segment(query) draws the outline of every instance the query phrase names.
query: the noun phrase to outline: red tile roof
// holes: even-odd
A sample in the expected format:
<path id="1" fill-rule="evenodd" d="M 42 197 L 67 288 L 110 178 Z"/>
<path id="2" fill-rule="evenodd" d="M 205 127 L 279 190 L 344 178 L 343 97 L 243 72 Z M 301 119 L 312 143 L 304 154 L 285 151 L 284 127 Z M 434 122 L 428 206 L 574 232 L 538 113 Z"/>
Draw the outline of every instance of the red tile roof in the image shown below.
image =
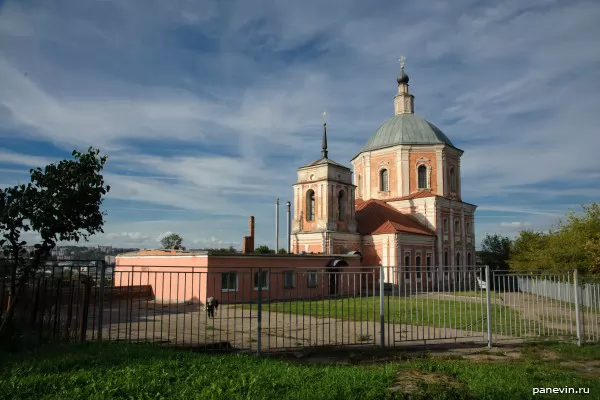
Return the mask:
<path id="1" fill-rule="evenodd" d="M 399 197 L 387 199 L 386 198 L 385 202 L 391 202 L 396 201 L 409 200 L 421 198 L 433 197 L 437 196 L 435 194 L 428 190 L 424 191 L 419 191 L 403 197 Z"/>
<path id="2" fill-rule="evenodd" d="M 377 234 L 398 233 L 398 232 L 418 234 L 422 235 L 435 236 L 435 232 L 430 229 L 419 221 L 413 216 L 402 213 L 391 206 L 380 200 L 371 199 L 367 201 L 359 200 L 356 201 L 356 217 L 359 233 L 364 235 Z"/>

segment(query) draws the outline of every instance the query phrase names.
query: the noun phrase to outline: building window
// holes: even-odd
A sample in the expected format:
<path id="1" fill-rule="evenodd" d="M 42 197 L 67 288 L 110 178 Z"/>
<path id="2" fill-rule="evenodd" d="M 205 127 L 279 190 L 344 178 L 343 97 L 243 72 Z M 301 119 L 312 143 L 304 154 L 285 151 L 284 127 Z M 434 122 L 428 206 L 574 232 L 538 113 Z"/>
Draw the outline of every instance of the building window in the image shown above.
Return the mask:
<path id="1" fill-rule="evenodd" d="M 380 191 L 386 192 L 389 191 L 389 173 L 387 169 L 382 169 L 380 172 Z"/>
<path id="2" fill-rule="evenodd" d="M 221 274 L 222 278 L 221 289 L 223 292 L 232 291 L 237 291 L 237 285 L 238 281 L 236 272 L 226 272 L 228 273 L 223 273 Z"/>
<path id="3" fill-rule="evenodd" d="M 471 225 L 468 221 L 466 224 L 466 234 L 470 235 L 471 233 Z"/>
<path id="4" fill-rule="evenodd" d="M 458 266 L 460 265 L 461 258 L 460 260 L 460 253 L 456 253 L 455 262 L 456 260 L 455 265 Z"/>
<path id="5" fill-rule="evenodd" d="M 288 289 L 296 287 L 295 286 L 295 275 L 293 271 L 285 271 L 284 274 L 284 288 Z"/>
<path id="6" fill-rule="evenodd" d="M 306 210 L 307 208 L 306 216 L 306 220 L 309 221 L 313 221 L 315 218 L 315 193 L 312 189 L 307 191 L 306 196 Z"/>
<path id="7" fill-rule="evenodd" d="M 338 220 L 341 221 L 345 220 L 346 210 L 346 199 L 345 192 L 341 189 L 338 195 Z"/>
<path id="8" fill-rule="evenodd" d="M 453 193 L 457 192 L 456 191 L 456 176 L 454 167 L 451 167 L 450 170 L 450 191 Z"/>
<path id="9" fill-rule="evenodd" d="M 419 189 L 423 189 L 428 188 L 427 179 L 427 168 L 425 165 L 421 165 L 417 168 L 418 176 L 418 187 Z"/>
<path id="10" fill-rule="evenodd" d="M 362 183 L 361 175 L 359 173 L 357 180 L 358 193 L 358 197 L 362 198 L 362 187 L 361 183 Z"/>
<path id="11" fill-rule="evenodd" d="M 307 287 L 310 288 L 316 288 L 318 283 L 318 273 L 315 271 L 309 271 L 307 274 Z"/>
<path id="12" fill-rule="evenodd" d="M 417 254 L 415 262 L 416 268 L 416 276 L 419 280 L 421 277 L 421 256 Z"/>
<path id="13" fill-rule="evenodd" d="M 405 256 L 404 265 L 405 263 L 405 278 L 406 280 L 410 280 L 411 276 L 410 269 L 410 253 L 406 253 Z"/>
<path id="14" fill-rule="evenodd" d="M 269 276 L 268 272 L 264 271 L 259 271 L 261 272 L 255 272 L 253 281 L 254 283 L 254 288 L 256 291 L 260 287 L 263 289 L 268 289 L 269 277 Z"/>
<path id="15" fill-rule="evenodd" d="M 467 254 L 467 266 L 472 266 L 472 263 L 471 254 L 469 251 Z"/>
<path id="16" fill-rule="evenodd" d="M 444 218 L 443 221 L 443 230 L 446 234 L 448 231 L 448 222 L 447 218 Z"/>
<path id="17" fill-rule="evenodd" d="M 427 274 L 430 279 L 432 275 L 432 265 L 431 255 L 427 253 L 426 260 Z"/>
<path id="18" fill-rule="evenodd" d="M 460 222 L 457 220 L 455 220 L 454 225 L 454 233 L 455 235 L 459 235 L 460 233 Z"/>

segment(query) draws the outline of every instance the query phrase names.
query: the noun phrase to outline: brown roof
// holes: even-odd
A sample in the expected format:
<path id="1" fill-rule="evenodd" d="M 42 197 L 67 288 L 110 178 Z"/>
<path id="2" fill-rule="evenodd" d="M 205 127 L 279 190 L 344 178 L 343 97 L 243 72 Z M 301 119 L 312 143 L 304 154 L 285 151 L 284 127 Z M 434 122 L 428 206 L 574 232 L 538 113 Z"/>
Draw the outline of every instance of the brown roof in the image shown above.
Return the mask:
<path id="1" fill-rule="evenodd" d="M 433 197 L 437 196 L 435 194 L 428 190 L 423 190 L 425 191 L 419 191 L 403 197 L 399 197 L 387 199 L 386 198 L 385 202 L 391 202 L 396 201 L 409 200 L 421 198 Z"/>
<path id="2" fill-rule="evenodd" d="M 380 200 L 371 199 L 365 202 L 361 200 L 356 200 L 356 217 L 359 233 L 364 235 L 377 234 L 398 233 L 398 232 L 418 234 L 422 235 L 435 236 L 435 232 L 430 229 L 419 221 L 413 216 L 402 213 L 391 206 Z"/>

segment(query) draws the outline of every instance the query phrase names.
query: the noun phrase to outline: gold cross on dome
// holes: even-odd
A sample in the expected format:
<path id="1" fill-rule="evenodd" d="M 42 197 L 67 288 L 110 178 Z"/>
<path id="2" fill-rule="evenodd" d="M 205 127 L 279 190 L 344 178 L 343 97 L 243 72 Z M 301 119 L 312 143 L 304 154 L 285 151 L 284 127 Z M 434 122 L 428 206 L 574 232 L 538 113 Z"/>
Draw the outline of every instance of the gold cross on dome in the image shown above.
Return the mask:
<path id="1" fill-rule="evenodd" d="M 405 57 L 403 56 L 401 56 L 399 60 L 401 69 L 403 70 L 405 65 Z"/>

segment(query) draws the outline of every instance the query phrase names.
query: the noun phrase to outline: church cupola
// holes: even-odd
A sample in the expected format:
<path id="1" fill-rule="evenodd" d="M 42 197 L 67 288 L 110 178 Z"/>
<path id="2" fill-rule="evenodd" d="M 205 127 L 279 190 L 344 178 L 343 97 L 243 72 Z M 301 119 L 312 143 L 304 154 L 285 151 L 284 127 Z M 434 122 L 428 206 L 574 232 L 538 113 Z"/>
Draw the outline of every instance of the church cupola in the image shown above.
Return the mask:
<path id="1" fill-rule="evenodd" d="M 408 75 L 404 72 L 404 64 L 405 58 L 401 56 L 400 61 L 400 74 L 397 79 L 398 87 L 398 92 L 394 99 L 395 115 L 404 114 L 414 114 L 414 96 L 409 93 L 408 86 L 409 79 Z"/>

